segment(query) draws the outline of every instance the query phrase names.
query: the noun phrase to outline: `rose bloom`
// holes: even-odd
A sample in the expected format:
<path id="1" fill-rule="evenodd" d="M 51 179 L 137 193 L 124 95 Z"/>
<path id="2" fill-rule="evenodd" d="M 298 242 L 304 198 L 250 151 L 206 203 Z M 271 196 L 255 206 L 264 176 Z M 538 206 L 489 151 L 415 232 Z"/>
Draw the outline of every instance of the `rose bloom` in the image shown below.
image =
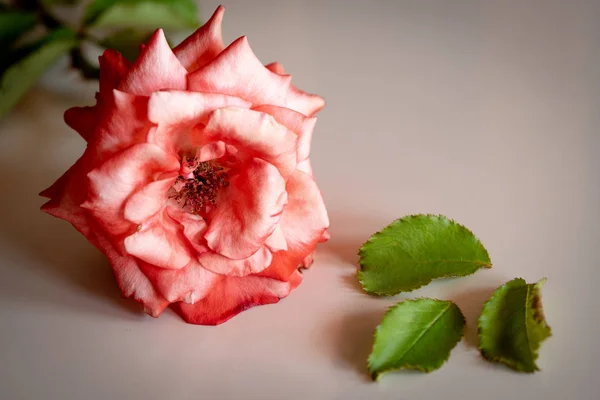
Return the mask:
<path id="1" fill-rule="evenodd" d="M 117 52 L 108 49 L 100 58 L 100 80 L 96 106 L 70 109 L 65 114 L 65 121 L 87 141 L 87 149 L 74 165 L 49 188 L 40 194 L 51 199 L 41 207 L 45 212 L 68 221 L 108 257 L 122 293 L 140 302 L 148 314 L 157 318 L 169 304 L 190 324 L 218 324 L 253 306 L 277 302 L 300 284 L 302 277 L 299 268 L 309 268 L 317 244 L 327 239 L 328 218 L 321 194 L 313 178 L 309 157 L 311 136 L 316 120 L 313 116 L 324 106 L 323 98 L 297 90 L 280 64 L 262 65 L 250 48 L 246 37 L 241 37 L 225 48 L 220 34 L 224 7 L 219 7 L 209 21 L 174 49 L 170 48 L 161 29 L 156 31 L 132 65 Z"/>

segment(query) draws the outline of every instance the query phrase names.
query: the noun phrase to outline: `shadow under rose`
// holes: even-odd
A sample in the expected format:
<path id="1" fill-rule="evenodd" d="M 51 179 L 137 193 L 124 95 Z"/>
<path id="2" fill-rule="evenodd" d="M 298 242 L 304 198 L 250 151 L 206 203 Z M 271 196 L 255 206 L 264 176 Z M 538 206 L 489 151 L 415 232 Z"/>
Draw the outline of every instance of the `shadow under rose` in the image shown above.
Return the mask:
<path id="1" fill-rule="evenodd" d="M 119 309 L 128 311 L 128 314 L 141 313 L 141 307 L 136 302 L 122 298 L 110 266 L 106 258 L 69 224 L 41 212 L 39 208 L 47 200 L 38 196 L 39 192 L 51 184 L 65 171 L 64 160 L 56 161 L 57 147 L 84 147 L 77 135 L 63 124 L 62 112 L 55 114 L 41 109 L 36 113 L 37 108 L 44 108 L 55 96 L 40 89 L 36 90 L 28 96 L 46 97 L 46 101 L 33 101 L 20 106 L 24 108 L 29 107 L 28 114 L 41 116 L 36 120 L 18 122 L 21 134 L 24 129 L 29 133 L 17 140 L 11 136 L 10 125 L 2 125 L 0 143 L 5 147 L 0 162 L 0 220 L 0 240 L 7 249 L 1 269 L 14 268 L 1 274 L 11 280 L 36 280 L 25 284 L 14 282 L 5 282 L 7 290 L 2 295 L 47 303 L 53 303 L 76 309 L 83 307 L 98 308 L 90 311 L 107 312 L 104 303 L 111 303 Z M 62 286 L 53 287 L 49 282 L 56 280 L 103 299 L 100 307 L 94 307 L 93 302 L 69 301 L 77 298 L 65 292 Z M 52 154 L 41 154 L 31 162 L 33 154 L 46 151 Z M 75 151 L 67 151 L 70 157 Z"/>

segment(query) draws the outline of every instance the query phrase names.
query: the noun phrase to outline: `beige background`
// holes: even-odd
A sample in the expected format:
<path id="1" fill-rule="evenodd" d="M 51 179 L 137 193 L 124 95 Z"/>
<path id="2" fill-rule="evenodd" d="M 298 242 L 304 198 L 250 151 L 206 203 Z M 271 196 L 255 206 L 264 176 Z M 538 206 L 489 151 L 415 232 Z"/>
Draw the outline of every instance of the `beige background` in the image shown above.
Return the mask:
<path id="1" fill-rule="evenodd" d="M 305 274 L 304 284 L 278 305 L 255 308 L 216 328 L 187 325 L 169 311 L 156 320 L 139 313 L 133 302 L 121 300 L 106 260 L 70 226 L 37 211 L 43 200 L 36 196 L 78 157 L 85 144 L 62 123 L 62 113 L 67 107 L 92 101 L 94 84 L 82 84 L 60 64 L 0 125 L 0 399 L 17 399 L 485 399 L 530 398 L 587 400 L 597 398 L 599 368 L 597 295 L 591 289 L 599 283 L 600 127 L 600 6 L 598 1 L 292 1 L 238 1 L 228 1 L 223 33 L 228 42 L 244 33 L 263 62 L 282 61 L 300 88 L 322 94 L 329 104 L 319 117 L 312 154 L 313 166 L 331 214 L 333 240 L 320 247 L 315 267 Z M 372 233 L 399 216 L 420 212 L 446 214 L 472 229 L 489 249 L 495 268 L 461 279 L 439 281 L 409 295 L 378 299 L 362 294 L 354 278 L 357 247 Z M 457 301 L 467 318 L 470 329 L 445 366 L 432 374 L 398 373 L 386 375 L 379 384 L 370 383 L 364 367 L 373 331 L 386 307 L 406 297 L 430 296 Z M 516 276 L 532 281 L 547 276 L 543 303 L 554 334 L 543 346 L 539 362 L 542 373 L 527 376 L 484 362 L 477 352 L 474 324 L 483 302 L 496 286 Z M 203 17 L 208 17 L 218 2 L 202 1 Z"/>

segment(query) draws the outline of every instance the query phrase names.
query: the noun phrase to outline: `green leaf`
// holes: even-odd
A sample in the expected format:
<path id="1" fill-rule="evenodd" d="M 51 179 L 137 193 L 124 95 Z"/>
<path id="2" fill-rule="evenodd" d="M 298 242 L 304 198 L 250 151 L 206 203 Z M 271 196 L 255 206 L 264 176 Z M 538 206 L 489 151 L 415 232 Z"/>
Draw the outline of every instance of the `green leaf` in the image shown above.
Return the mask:
<path id="1" fill-rule="evenodd" d="M 51 7 L 55 5 L 67 6 L 71 6 L 76 4 L 79 0 L 41 0 L 41 1 L 45 7 Z"/>
<path id="2" fill-rule="evenodd" d="M 0 14 L 0 48 L 4 51 L 8 47 L 22 35 L 33 28 L 37 21 L 35 14 L 31 13 L 14 11 L 2 11 Z"/>
<path id="3" fill-rule="evenodd" d="M 384 316 L 380 325 L 376 328 L 373 350 L 368 359 L 368 368 L 375 380 L 383 373 L 392 370 L 407 369 L 415 369 L 427 372 L 440 368 L 449 357 L 451 351 L 460 340 L 463 335 L 465 323 L 464 317 L 459 308 L 453 302 L 425 298 L 416 300 L 408 300 L 397 304 L 389 309 Z"/>
<path id="4" fill-rule="evenodd" d="M 541 287 L 546 282 L 545 278 L 534 284 L 527 284 L 522 278 L 516 278 L 497 289 L 485 304 L 478 322 L 478 327 L 481 353 L 487 360 L 503 363 L 516 370 L 524 372 L 534 372 L 539 369 L 535 362 L 542 341 L 551 335 L 551 329 L 547 324 L 544 317 L 541 300 Z"/>
<path id="5" fill-rule="evenodd" d="M 134 62 L 140 52 L 140 48 L 141 44 L 148 42 L 152 34 L 151 32 L 143 32 L 133 29 L 126 29 L 120 30 L 103 39 L 100 43 L 103 47 L 114 49 L 118 51 L 126 58 L 130 61 Z"/>
<path id="6" fill-rule="evenodd" d="M 6 69 L 0 81 L 0 120 L 9 111 L 37 80 L 46 69 L 49 66 L 61 56 L 69 51 L 77 42 L 75 33 L 65 28 L 53 31 L 49 34 L 36 45 L 29 49 L 29 53 L 17 62 Z"/>
<path id="7" fill-rule="evenodd" d="M 488 253 L 479 240 L 465 227 L 443 216 L 425 215 L 414 215 L 405 217 L 395 221 L 381 231 L 372 235 L 359 251 L 361 269 L 358 272 L 358 278 L 364 290 L 370 294 L 381 295 L 393 295 L 406 291 L 411 291 L 429 283 L 436 278 L 470 275 L 482 267 L 492 267 Z"/>
<path id="8" fill-rule="evenodd" d="M 84 25 L 98 27 L 138 28 L 153 29 L 159 28 L 168 29 L 195 28 L 199 25 L 196 3 L 192 0 L 94 0 L 86 10 L 83 21 Z"/>

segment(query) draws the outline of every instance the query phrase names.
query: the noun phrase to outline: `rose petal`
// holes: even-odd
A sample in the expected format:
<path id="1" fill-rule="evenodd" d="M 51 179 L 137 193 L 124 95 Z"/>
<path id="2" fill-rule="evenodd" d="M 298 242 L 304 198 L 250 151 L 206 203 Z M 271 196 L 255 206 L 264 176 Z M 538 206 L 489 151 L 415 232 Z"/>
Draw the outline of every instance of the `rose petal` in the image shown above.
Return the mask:
<path id="1" fill-rule="evenodd" d="M 276 252 L 288 249 L 286 240 L 280 225 L 278 224 L 272 234 L 266 239 L 265 244 L 272 252 Z"/>
<path id="2" fill-rule="evenodd" d="M 236 97 L 219 94 L 188 92 L 182 91 L 164 91 L 152 93 L 148 105 L 148 119 L 158 125 L 156 130 L 148 137 L 149 141 L 176 153 L 179 149 L 200 145 L 202 143 L 193 143 L 190 130 L 195 124 L 206 123 L 210 113 L 219 108 L 234 106 L 247 108 L 251 105 L 246 101 Z"/>
<path id="3" fill-rule="evenodd" d="M 140 54 L 133 65 L 119 85 L 118 89 L 122 91 L 136 95 L 148 96 L 155 91 L 167 89 L 177 89 L 182 90 L 186 89 L 187 83 L 187 71 L 181 64 L 177 58 L 173 53 L 166 40 L 162 29 L 157 29 L 146 46 L 142 50 Z"/>
<path id="4" fill-rule="evenodd" d="M 204 298 L 212 289 L 215 284 L 218 283 L 221 277 L 205 269 L 195 260 L 191 260 L 189 264 L 183 268 L 179 269 L 167 269 L 161 268 L 145 263 L 141 263 L 141 269 L 161 295 L 171 302 L 182 301 L 192 304 Z"/>
<path id="5" fill-rule="evenodd" d="M 236 108 L 221 108 L 210 114 L 208 122 L 204 130 L 204 134 L 207 140 L 216 141 L 220 140 L 235 147 L 239 150 L 247 153 L 251 156 L 261 158 L 277 167 L 284 178 L 290 175 L 296 167 L 296 144 L 297 136 L 291 131 L 279 123 L 270 115 L 258 111 Z"/>
<path id="6" fill-rule="evenodd" d="M 314 262 L 314 257 L 313 259 L 314 252 L 304 258 L 300 265 L 301 268 L 305 268 L 307 269 L 311 267 Z"/>
<path id="7" fill-rule="evenodd" d="M 111 102 L 111 95 L 114 89 L 118 87 L 121 81 L 127 74 L 132 64 L 118 52 L 108 48 L 99 58 L 100 75 L 99 80 L 99 100 L 108 104 Z"/>
<path id="8" fill-rule="evenodd" d="M 113 104 L 111 108 L 106 110 L 104 117 L 97 124 L 96 133 L 90 147 L 95 150 L 98 163 L 118 152 L 139 143 L 144 143 L 152 124 L 147 120 L 148 108 L 148 98 L 144 96 L 136 96 L 115 89 L 111 93 L 112 102 Z"/>
<path id="9" fill-rule="evenodd" d="M 267 268 L 271 264 L 272 258 L 272 254 L 270 250 L 264 246 L 249 257 L 244 259 L 232 259 L 211 251 L 203 253 L 198 255 L 198 260 L 203 267 L 218 274 L 236 276 L 244 276 L 260 272 Z"/>
<path id="10" fill-rule="evenodd" d="M 326 209 L 320 192 L 312 177 L 300 171 L 295 171 L 286 184 L 286 190 L 288 194 L 288 203 L 285 208 L 280 221 L 280 225 L 287 243 L 288 250 L 274 253 L 272 265 L 258 275 L 285 281 L 296 269 L 304 263 L 306 257 L 314 252 L 317 244 L 321 241 L 329 223 Z"/>
<path id="11" fill-rule="evenodd" d="M 86 188 L 81 186 L 90 167 L 90 152 L 86 151 L 82 157 L 50 188 L 45 191 L 46 195 L 51 195 L 52 199 L 42 206 L 42 210 L 49 214 L 68 221 L 94 245 L 108 257 L 116 277 L 119 286 L 125 297 L 132 297 L 143 304 L 145 312 L 156 318 L 168 306 L 169 302 L 156 292 L 149 281 L 139 269 L 135 260 L 131 257 L 122 256 L 104 236 L 100 227 L 87 214 L 86 210 L 78 206 L 86 195 Z"/>
<path id="12" fill-rule="evenodd" d="M 87 195 L 87 189 L 80 184 L 85 180 L 91 165 L 92 156 L 90 151 L 86 151 L 82 157 L 72 166 L 50 187 L 40 193 L 42 196 L 49 197 L 49 201 L 42 205 L 41 210 L 51 215 L 65 220 L 69 222 L 91 242 L 97 246 L 95 236 L 91 230 L 89 218 L 86 211 L 79 206 L 84 200 Z"/>
<path id="13" fill-rule="evenodd" d="M 90 141 L 96 129 L 97 125 L 104 115 L 112 107 L 112 91 L 119 83 L 130 67 L 130 63 L 117 52 L 109 49 L 104 52 L 99 58 L 100 68 L 99 91 L 97 95 L 97 105 L 92 107 L 74 107 L 66 111 L 64 115 L 65 122 L 73 129 L 79 133 L 85 141 Z"/>
<path id="14" fill-rule="evenodd" d="M 171 172 L 176 172 L 179 168 L 179 161 L 174 157 L 168 154 L 158 147 L 152 144 L 143 143 L 134 145 L 110 158 L 100 166 L 88 173 L 89 183 L 88 199 L 81 206 L 89 210 L 91 214 L 97 219 L 100 224 L 110 235 L 117 236 L 127 233 L 136 226 L 124 218 L 123 212 L 126 200 L 132 194 L 164 174 Z"/>
<path id="15" fill-rule="evenodd" d="M 159 180 L 151 182 L 147 185 L 135 193 L 126 201 L 124 209 L 124 217 L 128 220 L 135 223 L 140 224 L 152 217 L 162 209 L 167 199 L 167 193 L 174 183 L 179 173 L 175 172 Z"/>
<path id="16" fill-rule="evenodd" d="M 243 277 L 220 276 L 220 281 L 214 285 L 212 290 L 206 297 L 192 305 L 184 303 L 174 303 L 173 307 L 187 323 L 203 325 L 218 325 L 228 320 L 242 311 L 257 305 L 276 303 L 282 298 L 287 296 L 291 290 L 298 286 L 302 279 L 302 275 L 297 272 L 290 276 L 287 282 L 251 275 Z"/>
<path id="17" fill-rule="evenodd" d="M 297 162 L 299 163 L 305 160 L 309 157 L 312 135 L 317 119 L 314 117 L 308 117 L 291 109 L 270 105 L 258 105 L 251 108 L 254 110 L 266 113 L 274 117 L 276 121 L 296 133 L 298 137 L 297 154 Z"/>
<path id="18" fill-rule="evenodd" d="M 206 123 L 209 114 L 216 109 L 233 106 L 244 108 L 249 108 L 251 103 L 238 97 L 221 94 L 192 92 L 171 90 L 169 91 L 162 91 L 153 93 L 150 98 L 148 108 L 148 116 L 149 120 L 157 124 L 170 125 L 194 125 L 200 123 Z"/>
<path id="19" fill-rule="evenodd" d="M 198 157 L 198 162 L 203 162 L 223 157 L 227 153 L 226 144 L 220 140 L 216 142 L 212 142 L 205 145 L 201 147 L 199 153 Z"/>
<path id="20" fill-rule="evenodd" d="M 101 113 L 97 106 L 91 107 L 73 107 L 65 111 L 64 116 L 64 120 L 67 125 L 80 134 L 80 135 L 85 141 L 89 141 L 95 130 L 98 122 L 101 117 Z"/>
<path id="21" fill-rule="evenodd" d="M 133 257 L 120 255 L 113 247 L 110 242 L 100 235 L 98 235 L 100 248 L 109 260 L 116 278 L 119 287 L 125 297 L 131 297 L 142 304 L 145 312 L 155 318 L 159 316 L 170 303 L 165 298 L 157 292 L 148 278 L 141 271 L 137 262 Z"/>
<path id="22" fill-rule="evenodd" d="M 274 73 L 281 75 L 285 75 L 285 70 L 282 64 L 278 62 L 274 62 L 265 66 L 267 69 Z"/>
<path id="23" fill-rule="evenodd" d="M 195 71 L 188 76 L 188 90 L 213 93 L 221 93 L 240 97 L 250 101 L 255 104 L 271 104 L 293 109 L 306 115 L 311 116 L 321 109 L 324 105 L 324 101 L 320 96 L 308 94 L 298 90 L 291 85 L 291 76 L 287 75 L 283 76 L 273 72 L 263 66 L 251 49 L 246 37 L 241 37 L 220 53 L 214 60 Z"/>
<path id="24" fill-rule="evenodd" d="M 125 238 L 124 243 L 125 248 L 128 253 L 146 262 L 159 267 L 173 269 L 177 269 L 182 268 L 190 262 L 192 255 L 189 249 L 186 245 L 186 240 L 184 236 L 182 227 L 178 222 L 174 220 L 163 210 L 150 220 L 143 223 L 136 232 Z"/>
<path id="25" fill-rule="evenodd" d="M 172 50 L 183 66 L 189 71 L 194 71 L 214 59 L 224 48 L 221 29 L 222 21 L 225 9 L 223 6 L 219 6 L 209 20 L 181 43 Z"/>
<path id="26" fill-rule="evenodd" d="M 309 159 L 307 159 L 302 161 L 297 164 L 297 170 L 298 170 L 307 174 L 312 177 L 313 175 L 313 173 L 311 163 Z"/>
<path id="27" fill-rule="evenodd" d="M 209 251 L 204 240 L 204 233 L 206 232 L 207 224 L 201 216 L 183 211 L 178 203 L 174 203 L 171 199 L 171 204 L 167 205 L 166 210 L 169 216 L 181 224 L 183 228 L 183 233 L 191 246 L 199 253 L 203 253 Z"/>
<path id="28" fill-rule="evenodd" d="M 229 258 L 240 259 L 249 257 L 262 247 L 265 241 L 273 232 L 279 220 L 286 201 L 285 182 L 275 167 L 261 159 L 251 159 L 242 169 L 240 173 L 231 179 L 229 187 L 221 192 L 216 208 L 210 216 L 210 223 L 204 236 L 210 249 Z"/>

